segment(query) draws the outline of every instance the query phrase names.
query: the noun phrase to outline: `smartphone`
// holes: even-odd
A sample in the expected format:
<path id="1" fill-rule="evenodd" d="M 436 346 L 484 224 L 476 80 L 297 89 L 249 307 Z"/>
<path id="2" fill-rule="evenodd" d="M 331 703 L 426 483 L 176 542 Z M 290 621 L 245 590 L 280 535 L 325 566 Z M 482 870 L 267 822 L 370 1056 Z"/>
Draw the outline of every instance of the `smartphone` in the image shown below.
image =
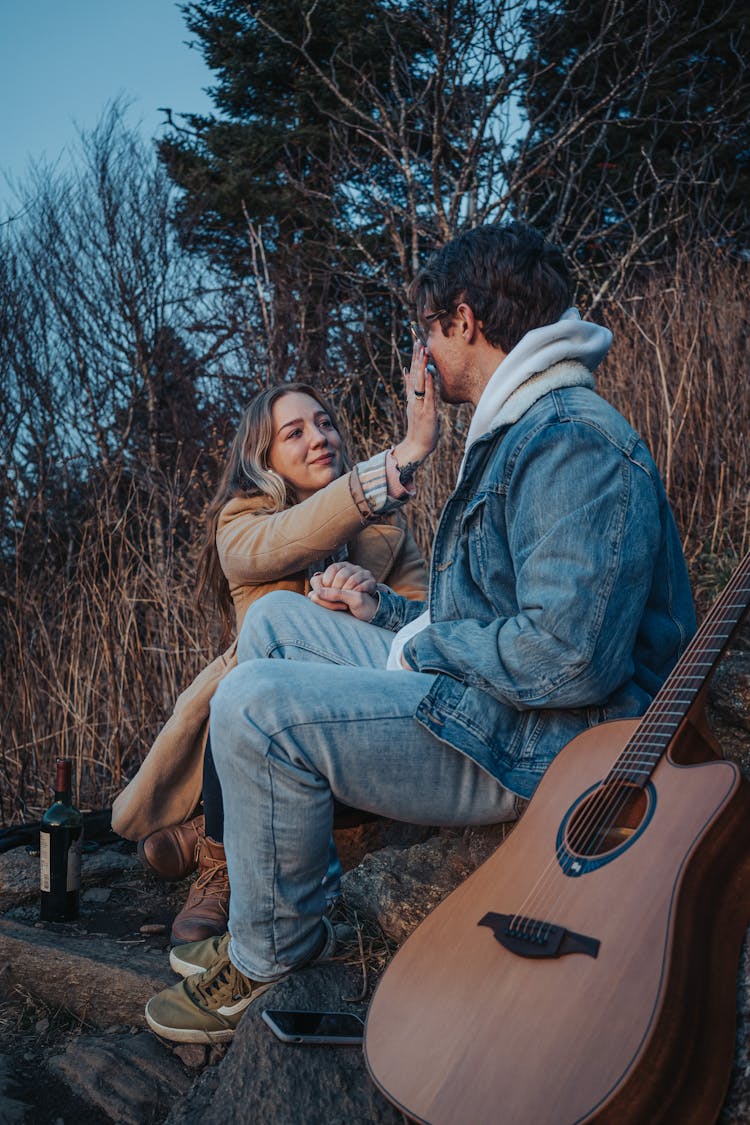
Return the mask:
<path id="1" fill-rule="evenodd" d="M 362 1019 L 353 1013 L 343 1012 L 322 1012 L 266 1009 L 262 1013 L 262 1018 L 280 1040 L 286 1043 L 309 1044 L 362 1045 L 364 1026 Z"/>

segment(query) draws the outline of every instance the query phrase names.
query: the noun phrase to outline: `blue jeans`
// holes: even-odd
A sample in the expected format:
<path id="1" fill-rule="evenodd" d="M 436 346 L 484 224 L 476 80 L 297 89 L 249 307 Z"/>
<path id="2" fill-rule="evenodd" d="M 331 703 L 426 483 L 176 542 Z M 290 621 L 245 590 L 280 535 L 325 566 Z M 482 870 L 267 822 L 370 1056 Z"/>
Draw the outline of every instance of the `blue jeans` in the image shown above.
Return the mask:
<path id="1" fill-rule="evenodd" d="M 239 639 L 239 665 L 220 683 L 211 706 L 212 744 L 225 802 L 225 844 L 231 889 L 229 954 L 237 968 L 255 981 L 273 980 L 309 959 L 319 945 L 326 902 L 322 880 L 328 867 L 333 795 L 348 805 L 403 821 L 433 825 L 459 825 L 493 823 L 515 818 L 514 796 L 474 762 L 435 737 L 412 717 L 435 677 L 423 673 L 384 671 L 392 633 L 314 604 L 294 593 L 272 592 L 255 603 L 248 612 Z"/>

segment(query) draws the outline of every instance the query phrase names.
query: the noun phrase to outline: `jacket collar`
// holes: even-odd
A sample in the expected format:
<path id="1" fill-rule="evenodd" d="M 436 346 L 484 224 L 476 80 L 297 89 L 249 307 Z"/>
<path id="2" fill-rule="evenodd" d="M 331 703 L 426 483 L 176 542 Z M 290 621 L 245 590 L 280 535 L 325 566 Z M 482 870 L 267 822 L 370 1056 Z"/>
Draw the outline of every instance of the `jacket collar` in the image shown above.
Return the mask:
<path id="1" fill-rule="evenodd" d="M 608 329 L 581 319 L 577 309 L 570 308 L 555 322 L 527 332 L 511 351 L 502 360 L 491 376 L 481 395 L 469 427 L 459 478 L 466 462 L 466 456 L 472 444 L 484 435 L 495 430 L 505 421 L 515 420 L 539 397 L 555 385 L 571 385 L 585 380 L 607 353 L 612 337 Z M 539 390 L 531 390 L 515 402 L 507 419 L 503 415 L 506 405 L 522 390 L 551 374 L 550 384 Z"/>

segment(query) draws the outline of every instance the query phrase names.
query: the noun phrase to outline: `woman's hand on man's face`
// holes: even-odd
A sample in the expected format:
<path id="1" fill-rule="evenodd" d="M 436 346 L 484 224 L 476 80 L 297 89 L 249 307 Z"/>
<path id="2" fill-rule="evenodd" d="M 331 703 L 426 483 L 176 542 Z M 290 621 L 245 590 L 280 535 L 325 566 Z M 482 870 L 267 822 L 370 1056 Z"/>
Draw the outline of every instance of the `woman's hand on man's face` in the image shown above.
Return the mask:
<path id="1" fill-rule="evenodd" d="M 338 611 L 347 611 L 360 620 L 370 621 L 374 615 L 377 608 L 377 584 L 373 575 L 364 568 L 348 562 L 331 563 L 324 572 L 316 574 L 311 578 L 311 589 L 307 596 L 314 602 L 326 608 Z"/>
<path id="2" fill-rule="evenodd" d="M 394 450 L 398 465 L 402 467 L 408 463 L 421 463 L 431 454 L 437 444 L 439 433 L 439 423 L 434 378 L 428 367 L 428 351 L 415 340 L 410 369 L 403 368 L 406 398 L 407 433 Z"/>

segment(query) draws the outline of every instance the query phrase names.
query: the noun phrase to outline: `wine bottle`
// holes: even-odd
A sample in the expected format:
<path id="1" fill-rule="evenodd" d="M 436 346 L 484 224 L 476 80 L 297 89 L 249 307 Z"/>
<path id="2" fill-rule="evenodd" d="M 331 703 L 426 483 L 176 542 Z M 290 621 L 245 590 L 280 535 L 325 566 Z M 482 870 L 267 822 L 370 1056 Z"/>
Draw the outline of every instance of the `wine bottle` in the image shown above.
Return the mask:
<path id="1" fill-rule="evenodd" d="M 83 840 L 83 816 L 71 803 L 71 759 L 57 758 L 56 766 L 55 800 L 43 815 L 40 827 L 40 918 L 45 921 L 69 921 L 78 917 L 81 875 L 81 856 Z"/>

